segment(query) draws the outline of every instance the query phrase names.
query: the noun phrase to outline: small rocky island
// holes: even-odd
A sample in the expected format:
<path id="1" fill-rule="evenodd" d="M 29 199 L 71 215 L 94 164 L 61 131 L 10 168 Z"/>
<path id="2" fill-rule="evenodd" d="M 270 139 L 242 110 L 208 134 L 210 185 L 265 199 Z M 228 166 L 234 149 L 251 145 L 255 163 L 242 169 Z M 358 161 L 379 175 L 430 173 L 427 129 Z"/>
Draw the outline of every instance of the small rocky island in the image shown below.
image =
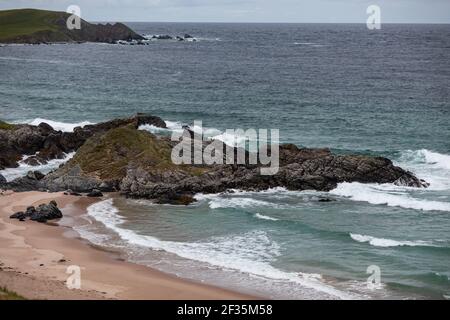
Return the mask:
<path id="1" fill-rule="evenodd" d="M 0 188 L 18 191 L 68 191 L 75 193 L 119 192 L 127 197 L 151 199 L 158 203 L 180 204 L 185 205 L 193 202 L 195 193 L 216 193 L 234 189 L 258 191 L 276 187 L 284 187 L 290 190 L 309 190 L 330 191 L 342 182 L 379 183 L 390 183 L 414 187 L 427 187 L 427 183 L 401 168 L 396 166 L 388 158 L 359 155 L 335 155 L 328 149 L 314 149 L 300 148 L 292 144 L 280 145 L 280 170 L 274 175 L 260 175 L 260 165 L 242 164 L 204 165 L 175 165 L 171 160 L 171 150 L 178 143 L 172 141 L 166 136 L 158 136 L 143 130 L 139 130 L 140 126 L 146 124 L 165 129 L 167 124 L 159 117 L 145 114 L 138 114 L 130 118 L 117 119 L 98 124 L 75 128 L 73 132 L 63 132 L 55 130 L 45 122 L 35 126 L 25 124 L 15 125 L 0 122 L 0 169 L 17 167 L 23 155 L 27 155 L 26 162 L 32 166 L 57 158 L 61 158 L 65 153 L 77 151 L 74 157 L 54 171 L 44 175 L 39 172 L 31 172 L 25 176 L 8 182 L 0 175 Z M 207 147 L 212 141 L 202 141 L 203 148 Z"/>
<path id="2" fill-rule="evenodd" d="M 12 10 L 0 11 L 0 43 L 20 43 L 31 44 L 54 43 L 98 42 L 109 43 L 115 43 L 118 41 L 123 41 L 144 40 L 144 38 L 122 23 L 93 24 L 81 19 L 81 29 L 68 30 L 66 23 L 71 14 L 64 12 L 60 12 L 32 9 L 16 9 Z"/>

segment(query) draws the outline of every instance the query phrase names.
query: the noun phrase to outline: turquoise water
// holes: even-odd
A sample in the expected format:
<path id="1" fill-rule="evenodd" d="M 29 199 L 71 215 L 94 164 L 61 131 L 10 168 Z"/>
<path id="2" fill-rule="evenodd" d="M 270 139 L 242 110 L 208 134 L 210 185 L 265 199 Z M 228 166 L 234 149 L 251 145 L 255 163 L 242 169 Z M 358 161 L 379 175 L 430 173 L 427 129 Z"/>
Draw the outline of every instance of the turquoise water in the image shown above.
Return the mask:
<path id="1" fill-rule="evenodd" d="M 141 111 L 161 116 L 173 130 L 199 119 L 211 133 L 231 128 L 278 128 L 282 141 L 310 147 L 329 147 L 339 153 L 358 153 L 386 156 L 432 184 L 427 190 L 381 185 L 342 184 L 329 193 L 293 192 L 278 189 L 265 192 L 198 196 L 198 203 L 187 207 L 160 206 L 149 202 L 120 199 L 107 200 L 91 208 L 87 217 L 93 224 L 79 228 L 82 235 L 97 243 L 116 247 L 126 253 L 129 259 L 194 279 L 275 298 L 442 298 L 450 293 L 450 88 L 450 27 L 446 25 L 385 25 L 380 32 L 369 32 L 364 25 L 238 24 L 129 24 L 142 34 L 193 34 L 200 41 L 187 43 L 156 41 L 147 46 L 126 46 L 98 44 L 0 47 L 0 118 L 7 121 L 37 123 L 45 119 L 58 129 L 71 130 L 78 123 L 96 122 Z M 382 287 L 376 290 L 367 289 L 367 268 L 372 265 L 380 267 Z M 1 172 L 8 178 L 29 169 L 24 165 L 16 171 Z M 319 202 L 322 196 L 336 201 Z"/>

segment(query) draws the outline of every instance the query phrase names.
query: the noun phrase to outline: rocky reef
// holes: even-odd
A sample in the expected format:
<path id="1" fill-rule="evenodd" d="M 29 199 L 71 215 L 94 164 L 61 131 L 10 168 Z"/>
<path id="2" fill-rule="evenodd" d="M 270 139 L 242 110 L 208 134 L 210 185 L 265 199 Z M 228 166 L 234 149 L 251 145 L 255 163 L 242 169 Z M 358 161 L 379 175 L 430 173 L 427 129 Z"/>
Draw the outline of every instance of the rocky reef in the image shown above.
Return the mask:
<path id="1" fill-rule="evenodd" d="M 26 176 L 7 183 L 0 179 L 0 187 L 21 191 L 34 190 L 64 191 L 69 189 L 73 192 L 80 193 L 118 191 L 129 197 L 153 199 L 157 203 L 188 204 L 194 201 L 193 196 L 197 193 L 215 193 L 235 189 L 258 191 L 276 187 L 284 187 L 290 190 L 311 190 L 328 191 L 334 189 L 340 182 L 383 183 L 391 183 L 414 187 L 427 187 L 426 182 L 417 178 L 411 173 L 395 165 L 387 158 L 358 155 L 335 155 L 328 149 L 314 149 L 300 148 L 292 144 L 279 145 L 279 171 L 273 175 L 260 175 L 260 165 L 241 164 L 189 165 L 176 165 L 171 160 L 172 149 L 176 143 L 164 136 L 160 136 L 138 129 L 141 124 L 148 124 L 163 128 L 167 127 L 165 122 L 158 117 L 138 113 L 136 116 L 78 128 L 69 133 L 53 130 L 47 123 L 37 126 L 21 125 L 0 129 L 1 152 L 0 161 L 1 166 L 15 166 L 23 154 L 34 155 L 26 160 L 31 164 L 58 157 L 63 153 L 76 151 L 75 156 L 62 166 L 44 177 L 32 172 Z M 205 149 L 213 141 L 202 141 L 202 145 Z"/>

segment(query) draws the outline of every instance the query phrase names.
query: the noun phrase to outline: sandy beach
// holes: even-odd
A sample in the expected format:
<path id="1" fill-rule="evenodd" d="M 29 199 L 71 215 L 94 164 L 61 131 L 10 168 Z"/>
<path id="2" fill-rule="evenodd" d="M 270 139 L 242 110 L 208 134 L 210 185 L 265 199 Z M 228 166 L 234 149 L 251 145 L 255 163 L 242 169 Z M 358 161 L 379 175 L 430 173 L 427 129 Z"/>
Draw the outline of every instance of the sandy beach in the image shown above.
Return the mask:
<path id="1" fill-rule="evenodd" d="M 89 198 L 70 196 L 59 193 L 27 192 L 23 193 L 5 193 L 0 196 L 0 287 L 5 287 L 28 299 L 193 299 L 252 299 L 250 296 L 186 280 L 143 266 L 124 261 L 116 254 L 97 249 L 78 237 L 72 229 L 64 224 L 52 223 L 43 224 L 28 220 L 24 222 L 8 218 L 12 213 L 22 210 L 31 205 L 37 205 L 55 200 L 64 215 L 64 219 L 74 219 L 85 212 L 86 207 L 97 200 Z M 81 267 L 81 289 L 70 289 L 65 285 L 70 274 L 66 273 L 68 267 L 73 265 Z"/>

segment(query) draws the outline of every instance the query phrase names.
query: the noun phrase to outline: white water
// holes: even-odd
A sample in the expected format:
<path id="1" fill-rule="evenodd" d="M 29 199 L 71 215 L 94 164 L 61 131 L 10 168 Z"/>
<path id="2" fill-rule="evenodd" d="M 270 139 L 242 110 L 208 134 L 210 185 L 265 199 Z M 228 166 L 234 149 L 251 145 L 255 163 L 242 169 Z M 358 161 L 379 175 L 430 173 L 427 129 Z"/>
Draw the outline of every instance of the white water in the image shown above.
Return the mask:
<path id="1" fill-rule="evenodd" d="M 70 123 L 55 121 L 47 119 L 41 118 L 35 118 L 35 119 L 24 121 L 17 121 L 13 123 L 23 123 L 31 125 L 37 126 L 41 123 L 46 123 L 50 125 L 53 129 L 57 131 L 68 132 L 73 132 L 74 128 L 79 126 L 83 127 L 86 125 L 94 124 L 92 122 L 86 121 L 81 122 L 77 123 Z"/>
<path id="2" fill-rule="evenodd" d="M 193 131 L 198 134 L 202 134 L 205 140 L 219 140 L 227 145 L 232 146 L 243 146 L 246 141 L 248 141 L 248 137 L 237 132 L 232 133 L 226 131 L 222 131 L 216 128 L 206 127 L 202 127 L 195 125 L 190 125 L 189 128 Z M 142 125 L 137 129 L 148 131 L 154 134 L 163 133 L 169 133 L 174 132 L 179 134 L 184 132 L 183 126 L 187 124 L 176 121 L 172 121 L 164 120 L 168 128 L 161 128 L 151 125 Z M 266 137 L 261 137 L 266 140 Z"/>
<path id="3" fill-rule="evenodd" d="M 29 157 L 25 156 L 23 158 L 19 163 L 19 166 L 16 168 L 9 168 L 2 170 L 0 170 L 0 174 L 4 176 L 8 182 L 13 180 L 17 178 L 25 176 L 29 171 L 39 171 L 46 174 L 53 170 L 57 169 L 60 165 L 66 162 L 72 158 L 75 154 L 75 152 L 71 152 L 73 153 L 66 154 L 63 159 L 54 159 L 49 161 L 45 164 L 43 164 L 36 166 L 31 166 L 23 162 L 23 161 Z"/>
<path id="4" fill-rule="evenodd" d="M 372 237 L 372 236 L 357 234 L 350 233 L 350 237 L 354 240 L 358 242 L 366 243 L 366 242 L 373 246 L 380 247 L 386 247 L 409 246 L 435 246 L 432 242 L 428 241 L 423 241 L 419 240 L 415 241 L 400 241 L 389 239 Z"/>
<path id="5" fill-rule="evenodd" d="M 272 217 L 267 216 L 257 213 L 254 215 L 257 218 L 264 220 L 274 221 L 278 221 L 280 220 Z"/>
<path id="6" fill-rule="evenodd" d="M 303 287 L 315 290 L 335 298 L 350 299 L 356 297 L 324 283 L 319 274 L 286 272 L 273 267 L 270 263 L 280 255 L 280 248 L 278 244 L 270 239 L 264 231 L 255 230 L 244 233 L 218 237 L 213 237 L 197 242 L 186 242 L 164 241 L 151 236 L 141 235 L 129 229 L 125 229 L 122 225 L 126 220 L 119 215 L 119 211 L 113 204 L 113 199 L 108 199 L 90 206 L 87 211 L 89 216 L 100 222 L 108 228 L 116 233 L 125 241 L 130 244 L 150 248 L 156 250 L 161 250 L 178 255 L 180 257 L 205 263 L 227 270 L 234 270 L 262 278 L 295 283 Z"/>
<path id="7" fill-rule="evenodd" d="M 391 184 L 374 184 L 350 183 L 342 183 L 329 193 L 346 198 L 351 200 L 367 202 L 376 205 L 384 205 L 426 211 L 439 211 L 450 212 L 450 197 L 445 195 L 438 198 L 444 200 L 429 200 L 430 196 L 437 192 L 450 191 L 450 155 L 442 154 L 423 149 L 422 150 L 412 151 L 409 150 L 402 153 L 396 164 L 412 172 L 421 179 L 427 181 L 431 185 L 427 188 L 414 188 L 398 186 Z"/>
<path id="8" fill-rule="evenodd" d="M 404 188 L 398 187 L 388 184 L 364 184 L 355 182 L 355 183 L 340 183 L 337 188 L 329 192 L 334 195 L 341 196 L 356 201 L 368 202 L 368 203 L 376 205 L 385 205 L 395 207 L 400 207 L 408 209 L 413 209 L 427 211 L 443 211 L 450 212 L 450 202 L 437 201 L 431 200 L 413 198 Z"/>

